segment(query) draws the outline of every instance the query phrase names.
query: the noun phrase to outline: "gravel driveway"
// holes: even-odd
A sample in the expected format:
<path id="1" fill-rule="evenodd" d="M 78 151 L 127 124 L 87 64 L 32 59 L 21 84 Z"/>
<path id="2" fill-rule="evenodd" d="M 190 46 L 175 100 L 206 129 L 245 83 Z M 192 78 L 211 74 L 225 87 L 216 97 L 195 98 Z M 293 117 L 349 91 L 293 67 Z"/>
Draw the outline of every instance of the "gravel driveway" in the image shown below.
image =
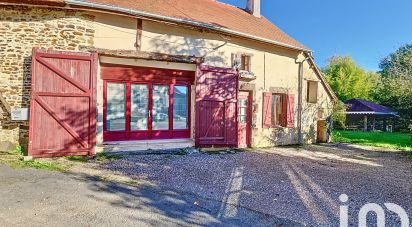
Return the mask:
<path id="1" fill-rule="evenodd" d="M 340 194 L 347 194 L 350 200 L 344 204 L 349 206 L 350 224 L 357 225 L 359 208 L 368 203 L 377 203 L 381 205 L 388 202 L 395 203 L 403 207 L 411 218 L 412 210 L 412 159 L 395 153 L 384 153 L 346 146 L 328 145 L 330 146 L 310 146 L 303 148 L 277 148 L 231 154 L 217 154 L 169 155 L 132 155 L 100 166 L 100 168 L 124 174 L 136 179 L 147 180 L 165 188 L 169 188 L 177 191 L 191 193 L 201 198 L 205 198 L 223 202 L 216 216 L 230 218 L 242 215 L 234 207 L 250 209 L 259 212 L 280 217 L 314 226 L 339 226 L 339 207 L 343 204 L 339 200 Z M 399 220 L 395 214 L 386 211 L 387 224 L 392 226 L 399 224 Z M 376 221 L 376 217 L 369 215 L 367 221 L 372 222 Z"/>

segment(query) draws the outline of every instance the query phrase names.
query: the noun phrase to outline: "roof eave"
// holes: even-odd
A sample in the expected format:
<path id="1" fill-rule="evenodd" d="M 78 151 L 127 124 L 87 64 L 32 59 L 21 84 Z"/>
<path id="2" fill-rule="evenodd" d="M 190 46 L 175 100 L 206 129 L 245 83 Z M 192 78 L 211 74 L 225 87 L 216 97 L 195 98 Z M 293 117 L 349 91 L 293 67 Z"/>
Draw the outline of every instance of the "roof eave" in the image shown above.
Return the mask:
<path id="1" fill-rule="evenodd" d="M 369 111 L 346 111 L 346 114 L 364 115 L 391 115 L 399 117 L 398 113 L 396 112 L 385 112 Z"/>
<path id="2" fill-rule="evenodd" d="M 321 82 L 324 86 L 331 99 L 336 102 L 339 100 L 337 96 L 326 80 L 325 76 L 324 75 L 317 65 L 312 55 L 311 54 L 307 54 L 306 57 L 308 57 L 309 61 L 312 65 Z"/>
<path id="3" fill-rule="evenodd" d="M 215 31 L 223 33 L 242 37 L 252 39 L 257 41 L 275 45 L 282 47 L 296 50 L 306 52 L 311 52 L 311 50 L 306 48 L 299 47 L 268 39 L 229 29 L 221 27 L 206 23 L 190 20 L 180 18 L 172 17 L 136 10 L 110 5 L 105 4 L 97 3 L 81 0 L 65 0 L 66 4 L 74 6 L 91 8 L 122 13 L 142 17 L 152 18 L 155 19 L 172 22 L 189 25 L 197 27 L 204 28 Z"/>

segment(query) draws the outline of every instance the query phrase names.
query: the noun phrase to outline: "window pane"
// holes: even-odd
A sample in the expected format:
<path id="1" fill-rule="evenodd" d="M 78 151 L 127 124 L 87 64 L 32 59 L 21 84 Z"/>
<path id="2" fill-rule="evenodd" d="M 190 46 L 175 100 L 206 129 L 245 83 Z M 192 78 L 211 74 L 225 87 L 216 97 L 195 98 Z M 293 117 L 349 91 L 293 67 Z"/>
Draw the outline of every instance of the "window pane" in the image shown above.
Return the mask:
<path id="1" fill-rule="evenodd" d="M 308 91 L 307 94 L 308 97 L 307 98 L 309 103 L 316 103 L 317 101 L 318 86 L 318 82 L 314 81 L 308 81 L 307 86 Z"/>
<path id="2" fill-rule="evenodd" d="M 242 108 L 244 107 L 240 108 L 239 114 L 242 115 L 246 115 L 246 108 Z"/>
<path id="3" fill-rule="evenodd" d="M 272 116 L 271 115 L 272 121 L 272 125 L 275 126 L 280 126 L 280 120 L 282 116 L 282 102 L 281 95 L 277 94 L 276 94 L 272 96 L 271 104 Z"/>
<path id="4" fill-rule="evenodd" d="M 107 83 L 107 91 L 106 122 L 106 127 L 108 131 L 124 131 L 125 129 L 125 84 L 119 83 Z"/>
<path id="5" fill-rule="evenodd" d="M 248 55 L 241 55 L 241 66 L 240 68 L 241 70 L 250 71 L 250 56 Z"/>
<path id="6" fill-rule="evenodd" d="M 240 99 L 239 102 L 239 107 L 246 107 L 247 105 L 247 100 L 245 99 Z"/>
<path id="7" fill-rule="evenodd" d="M 188 129 L 188 88 L 185 86 L 174 86 L 173 108 L 173 128 L 176 129 Z"/>
<path id="8" fill-rule="evenodd" d="M 158 85 L 154 85 L 153 88 L 153 105 L 152 116 L 153 120 L 152 126 L 153 124 L 153 129 L 158 130 L 168 130 L 169 128 L 169 117 L 168 113 L 169 109 L 169 86 Z"/>
<path id="9" fill-rule="evenodd" d="M 281 123 L 281 120 L 280 122 L 282 115 L 282 104 L 281 100 L 282 100 L 280 95 L 276 95 L 276 122 L 275 122 L 278 127 Z"/>
<path id="10" fill-rule="evenodd" d="M 247 123 L 247 102 L 248 102 L 246 98 L 240 98 L 238 101 L 238 123 Z"/>
<path id="11" fill-rule="evenodd" d="M 238 119 L 238 123 L 247 123 L 247 120 L 245 119 L 247 119 L 245 115 L 239 115 Z"/>
<path id="12" fill-rule="evenodd" d="M 131 84 L 131 130 L 147 130 L 148 128 L 148 89 L 147 85 L 137 85 L 133 84 L 132 86 Z"/>

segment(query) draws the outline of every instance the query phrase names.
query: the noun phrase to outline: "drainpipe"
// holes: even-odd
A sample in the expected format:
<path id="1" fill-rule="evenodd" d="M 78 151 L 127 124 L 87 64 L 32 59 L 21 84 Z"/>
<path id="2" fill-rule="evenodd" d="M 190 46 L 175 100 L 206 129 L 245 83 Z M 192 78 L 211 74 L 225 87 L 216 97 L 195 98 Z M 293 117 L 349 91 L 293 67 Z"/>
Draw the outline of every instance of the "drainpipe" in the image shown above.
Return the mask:
<path id="1" fill-rule="evenodd" d="M 298 143 L 299 145 L 303 145 L 302 126 L 302 121 L 303 101 L 303 80 L 304 64 L 311 56 L 310 57 L 311 52 L 309 55 L 305 57 L 302 61 L 298 61 L 298 59 L 294 62 L 297 64 L 299 64 L 298 83 L 298 120 L 297 118 L 298 124 Z"/>

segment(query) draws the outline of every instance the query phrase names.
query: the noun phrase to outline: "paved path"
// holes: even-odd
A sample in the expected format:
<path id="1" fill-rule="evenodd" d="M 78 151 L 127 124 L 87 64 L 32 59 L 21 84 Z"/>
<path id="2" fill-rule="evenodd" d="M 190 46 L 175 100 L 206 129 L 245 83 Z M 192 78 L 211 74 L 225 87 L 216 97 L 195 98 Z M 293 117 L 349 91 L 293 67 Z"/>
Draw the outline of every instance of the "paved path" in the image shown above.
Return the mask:
<path id="1" fill-rule="evenodd" d="M 219 216 L 219 211 L 223 206 L 221 202 L 209 199 L 203 199 L 198 196 L 188 193 L 180 193 L 170 190 L 165 190 L 153 185 L 147 185 L 136 187 L 128 186 L 124 184 L 101 181 L 92 176 L 30 169 L 14 169 L 0 165 L 0 220 L 1 226 L 142 226 L 191 226 L 195 225 L 212 226 L 248 226 L 252 225 L 263 226 L 282 224 L 291 224 L 291 222 L 242 208 L 224 206 L 228 211 L 236 209 L 236 215 L 230 216 Z"/>
<path id="2" fill-rule="evenodd" d="M 285 218 L 314 226 L 339 226 L 339 209 L 342 204 L 339 199 L 340 194 L 347 194 L 350 200 L 343 205 L 349 205 L 350 223 L 357 226 L 359 209 L 367 203 L 395 203 L 407 210 L 410 217 L 412 213 L 412 159 L 398 154 L 369 151 L 364 148 L 355 148 L 348 146 L 340 145 L 338 146 L 308 146 L 304 148 L 277 148 L 233 154 L 217 154 L 213 155 L 203 154 L 182 156 L 162 155 L 134 155 L 100 166 L 103 169 L 108 169 L 138 179 L 144 179 L 170 189 L 192 193 L 203 198 L 208 198 L 236 206 L 244 207 L 267 214 Z M 223 206 L 219 211 L 218 216 L 222 217 L 231 216 L 239 216 L 236 210 L 227 209 Z M 387 212 L 387 226 L 399 225 L 399 218 L 392 213 Z M 373 223 L 373 217 L 368 222 Z"/>

